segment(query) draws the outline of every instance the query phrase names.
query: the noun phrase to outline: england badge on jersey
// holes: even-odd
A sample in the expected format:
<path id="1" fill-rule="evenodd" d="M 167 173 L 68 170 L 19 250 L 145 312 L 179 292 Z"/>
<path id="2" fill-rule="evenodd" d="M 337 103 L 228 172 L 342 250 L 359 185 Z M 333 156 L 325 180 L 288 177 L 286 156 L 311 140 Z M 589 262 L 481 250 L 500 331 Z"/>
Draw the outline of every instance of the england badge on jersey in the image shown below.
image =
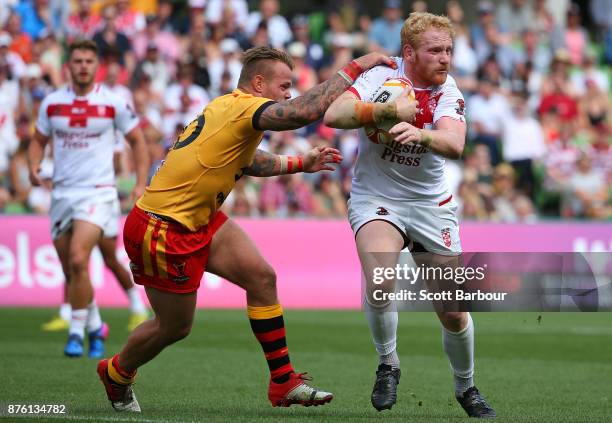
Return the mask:
<path id="1" fill-rule="evenodd" d="M 450 247 L 452 242 L 451 238 L 450 229 L 451 228 L 443 228 L 441 231 L 441 235 L 443 242 L 446 247 Z"/>

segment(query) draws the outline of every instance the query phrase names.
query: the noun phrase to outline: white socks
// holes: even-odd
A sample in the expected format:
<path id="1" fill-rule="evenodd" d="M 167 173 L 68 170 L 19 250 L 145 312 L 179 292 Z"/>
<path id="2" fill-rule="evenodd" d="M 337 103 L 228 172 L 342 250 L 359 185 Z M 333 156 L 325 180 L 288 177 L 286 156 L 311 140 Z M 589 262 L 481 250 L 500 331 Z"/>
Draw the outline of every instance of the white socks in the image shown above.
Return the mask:
<path id="1" fill-rule="evenodd" d="M 468 314 L 468 322 L 466 327 L 462 330 L 458 332 L 452 332 L 443 327 L 443 347 L 449 359 L 454 374 L 455 384 L 455 392 L 456 396 L 461 396 L 466 390 L 474 385 L 473 381 L 474 365 L 474 327 L 471 315 Z"/>
<path id="2" fill-rule="evenodd" d="M 378 311 L 373 307 L 366 303 L 366 310 L 365 314 L 368 322 L 376 350 L 379 355 L 379 362 L 389 365 L 394 368 L 399 368 L 400 363 L 396 350 L 396 337 L 398 322 L 398 313 L 395 311 Z"/>
<path id="3" fill-rule="evenodd" d="M 146 312 L 146 308 L 141 298 L 140 293 L 136 286 L 134 286 L 127 290 L 126 293 L 128 297 L 130 304 L 130 312 L 135 313 L 141 314 Z"/>
<path id="4" fill-rule="evenodd" d="M 71 305 L 68 303 L 62 303 L 59 310 L 59 315 L 61 319 L 70 322 L 71 318 Z"/>
<path id="5" fill-rule="evenodd" d="M 73 311 L 72 309 L 70 322 L 69 335 L 77 335 L 81 338 L 83 338 L 84 334 L 85 327 L 88 319 L 88 309 L 77 309 Z"/>
<path id="6" fill-rule="evenodd" d="M 98 330 L 102 326 L 102 322 L 99 310 L 94 299 L 88 306 L 87 311 L 88 311 L 87 324 L 87 329 L 88 333 Z"/>

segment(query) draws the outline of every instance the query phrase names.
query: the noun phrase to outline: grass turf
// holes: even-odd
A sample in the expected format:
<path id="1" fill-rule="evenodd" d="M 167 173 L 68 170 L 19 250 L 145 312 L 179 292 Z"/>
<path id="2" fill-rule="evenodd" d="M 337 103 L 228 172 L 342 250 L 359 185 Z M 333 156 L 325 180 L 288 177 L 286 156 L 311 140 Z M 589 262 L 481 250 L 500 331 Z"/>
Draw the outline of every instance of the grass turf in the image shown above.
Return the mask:
<path id="1" fill-rule="evenodd" d="M 439 325 L 433 314 L 404 313 L 400 316 L 399 349 L 403 374 L 398 393 L 398 402 L 392 410 L 379 413 L 370 406 L 370 395 L 377 363 L 364 315 L 358 312 L 322 311 L 286 311 L 286 320 L 291 358 L 297 371 L 309 371 L 315 378 L 314 385 L 337 394 L 332 403 L 323 407 L 271 408 L 266 397 L 268 373 L 260 348 L 252 335 L 244 311 L 199 310 L 191 336 L 167 350 L 140 370 L 136 390 L 143 412 L 139 415 L 118 414 L 111 409 L 95 372 L 96 361 L 87 358 L 69 359 L 61 356 L 66 333 L 43 333 L 38 327 L 54 312 L 49 309 L 22 309 L 0 308 L 0 418 L 16 421 L 121 421 L 154 422 L 227 421 L 244 422 L 289 421 L 361 422 L 378 420 L 388 422 L 461 422 L 467 418 L 453 397 L 451 371 L 442 349 Z M 482 313 L 474 316 L 476 327 L 476 384 L 498 412 L 498 422 L 612 422 L 612 313 L 545 313 L 539 323 L 535 313 Z M 103 310 L 103 317 L 112 326 L 107 353 L 116 353 L 126 339 L 127 312 L 123 310 Z M 65 404 L 67 412 L 64 416 L 6 416 L 7 404 Z"/>

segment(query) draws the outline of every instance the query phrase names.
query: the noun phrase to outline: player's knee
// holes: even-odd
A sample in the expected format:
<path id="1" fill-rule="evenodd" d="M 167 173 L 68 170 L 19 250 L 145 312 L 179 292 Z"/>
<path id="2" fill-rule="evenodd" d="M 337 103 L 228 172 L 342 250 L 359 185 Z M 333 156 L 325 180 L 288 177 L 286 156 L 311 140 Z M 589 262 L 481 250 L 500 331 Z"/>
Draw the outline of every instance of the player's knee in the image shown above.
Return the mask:
<path id="1" fill-rule="evenodd" d="M 168 324 L 164 324 L 160 322 L 159 331 L 167 346 L 168 345 L 177 342 L 185 338 L 190 334 L 192 326 L 193 321 L 186 321 L 177 320 Z"/>
<path id="2" fill-rule="evenodd" d="M 257 283 L 256 284 L 259 289 L 267 291 L 276 291 L 276 281 L 277 277 L 275 271 L 270 265 L 266 263 L 258 268 L 254 275 L 256 279 Z"/>
<path id="3" fill-rule="evenodd" d="M 467 313 L 463 312 L 443 312 L 440 317 L 443 324 L 448 330 L 455 331 L 460 331 L 464 326 L 467 319 Z"/>
<path id="4" fill-rule="evenodd" d="M 75 274 L 79 274 L 87 271 L 88 266 L 89 262 L 89 258 L 87 254 L 80 250 L 75 249 L 70 252 L 69 265 L 69 269 L 71 273 Z"/>

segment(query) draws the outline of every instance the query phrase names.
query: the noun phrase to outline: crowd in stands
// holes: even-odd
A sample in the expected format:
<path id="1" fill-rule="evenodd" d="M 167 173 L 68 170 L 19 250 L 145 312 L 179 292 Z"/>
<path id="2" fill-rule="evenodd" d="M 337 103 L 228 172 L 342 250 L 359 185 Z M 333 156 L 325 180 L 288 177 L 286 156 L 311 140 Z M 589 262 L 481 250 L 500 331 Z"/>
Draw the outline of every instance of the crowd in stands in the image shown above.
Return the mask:
<path id="1" fill-rule="evenodd" d="M 47 213 L 50 202 L 52 163 L 44 162 L 46 186 L 32 187 L 28 180 L 27 153 L 41 100 L 54 89 L 69 82 L 65 64 L 67 44 L 78 38 L 92 38 L 99 46 L 100 64 L 96 80 L 128 99 L 141 118 L 150 153 L 153 174 L 184 125 L 191 121 L 212 98 L 234 90 L 241 68 L 240 53 L 253 46 L 268 45 L 285 49 L 295 59 L 294 95 L 298 95 L 334 74 L 353 57 L 374 50 L 397 56 L 400 52 L 400 28 L 411 11 L 427 11 L 428 3 L 421 1 L 384 0 L 380 16 L 368 16 L 359 0 L 336 0 L 315 13 L 283 15 L 279 0 L 248 1 L 244 0 L 5 0 L 0 3 L 0 211 L 7 213 Z M 459 201 L 462 219 L 507 222 L 531 222 L 546 218 L 611 219 L 610 191 L 612 176 L 610 87 L 612 56 L 612 8 L 610 0 L 592 0 L 581 7 L 566 0 L 520 0 L 459 2 L 450 0 L 444 12 L 456 27 L 452 73 L 467 100 L 468 140 L 462 161 L 447 161 L 448 185 Z M 345 159 L 336 172 L 261 178 L 242 177 L 223 207 L 234 216 L 344 218 L 351 184 L 352 170 L 362 132 L 355 130 L 335 130 L 318 123 L 299 130 L 266 134 L 261 148 L 277 154 L 301 155 L 313 146 L 333 146 L 341 150 Z M 115 162 L 120 192 L 126 199 L 134 180 L 129 148 L 119 139 Z M 476 17 L 468 22 L 463 7 L 476 7 Z"/>

